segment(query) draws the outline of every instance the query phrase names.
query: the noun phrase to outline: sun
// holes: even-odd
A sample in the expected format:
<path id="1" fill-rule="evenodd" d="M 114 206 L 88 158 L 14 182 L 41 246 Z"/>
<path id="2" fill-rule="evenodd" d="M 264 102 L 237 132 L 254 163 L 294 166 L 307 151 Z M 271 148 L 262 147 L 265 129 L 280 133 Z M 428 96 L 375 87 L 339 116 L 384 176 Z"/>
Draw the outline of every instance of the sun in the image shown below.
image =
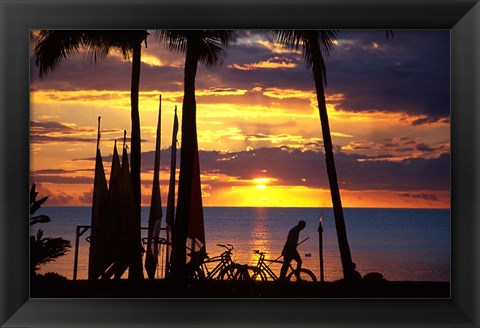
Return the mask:
<path id="1" fill-rule="evenodd" d="M 252 181 L 256 186 L 256 188 L 261 190 L 267 188 L 267 184 L 268 184 L 277 180 L 273 178 L 264 177 L 262 178 L 256 178 L 252 179 Z"/>

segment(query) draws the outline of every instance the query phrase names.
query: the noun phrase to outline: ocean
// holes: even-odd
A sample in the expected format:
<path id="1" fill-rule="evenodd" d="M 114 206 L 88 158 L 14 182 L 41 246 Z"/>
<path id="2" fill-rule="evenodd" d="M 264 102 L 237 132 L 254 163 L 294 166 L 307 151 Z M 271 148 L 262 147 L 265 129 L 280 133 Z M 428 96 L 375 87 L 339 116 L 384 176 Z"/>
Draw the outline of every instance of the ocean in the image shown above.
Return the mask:
<path id="1" fill-rule="evenodd" d="M 389 281 L 450 281 L 450 251 L 451 247 L 450 228 L 450 209 L 395 209 L 373 208 L 345 208 L 344 213 L 347 235 L 352 257 L 357 266 L 357 270 L 363 275 L 369 272 L 379 272 Z M 279 257 L 289 230 L 300 220 L 306 220 L 307 226 L 300 234 L 300 241 L 309 238 L 297 248 L 303 260 L 303 266 L 314 272 L 319 280 L 320 275 L 319 260 L 319 216 L 323 216 L 323 238 L 324 272 L 325 281 L 334 281 L 343 278 L 333 212 L 331 208 L 269 208 L 205 207 L 204 212 L 206 246 L 209 256 L 219 255 L 224 249 L 216 244 L 232 244 L 234 258 L 237 263 L 255 264 L 258 256 L 252 252 L 257 249 L 267 253 L 267 258 L 274 259 Z M 51 218 L 51 223 L 37 224 L 32 227 L 31 234 L 40 228 L 46 237 L 60 237 L 71 241 L 72 247 L 66 255 L 42 266 L 39 273 L 56 272 L 69 278 L 73 278 L 76 227 L 82 225 L 90 225 L 91 215 L 91 207 L 44 207 L 35 214 L 48 214 Z M 86 279 L 88 264 L 88 232 L 79 238 L 77 279 Z M 142 227 L 148 227 L 149 208 L 145 206 L 142 210 Z M 142 236 L 146 238 L 147 230 L 142 230 Z M 279 272 L 279 267 L 271 267 L 274 271 Z M 157 274 L 161 276 L 161 265 Z"/>

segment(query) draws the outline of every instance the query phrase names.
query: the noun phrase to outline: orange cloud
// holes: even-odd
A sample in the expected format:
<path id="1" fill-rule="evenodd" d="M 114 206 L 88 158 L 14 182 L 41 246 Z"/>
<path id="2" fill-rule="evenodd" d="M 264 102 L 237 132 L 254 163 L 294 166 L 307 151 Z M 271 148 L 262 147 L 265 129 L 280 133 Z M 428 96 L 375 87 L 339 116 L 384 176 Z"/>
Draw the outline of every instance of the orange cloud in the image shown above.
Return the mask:
<path id="1" fill-rule="evenodd" d="M 245 70 L 250 71 L 248 70 L 263 69 L 291 69 L 297 67 L 297 64 L 292 61 L 289 57 L 282 57 L 276 56 L 267 60 L 249 64 L 232 64 L 227 67 L 240 70 Z"/>
<path id="2" fill-rule="evenodd" d="M 257 42 L 256 43 L 266 48 L 272 52 L 278 54 L 290 53 L 301 54 L 301 50 L 297 50 L 288 48 L 284 46 L 280 43 L 267 40 L 257 40 Z"/>
<path id="3" fill-rule="evenodd" d="M 144 53 L 143 55 L 142 53 L 141 61 L 146 64 L 150 66 L 156 66 L 160 67 L 165 65 L 164 64 L 157 56 L 147 53 Z"/>
<path id="4" fill-rule="evenodd" d="M 294 98 L 307 99 L 311 100 L 316 98 L 316 94 L 315 91 L 308 91 L 293 89 L 268 88 L 267 88 L 263 91 L 263 95 L 270 97 L 279 99 Z"/>

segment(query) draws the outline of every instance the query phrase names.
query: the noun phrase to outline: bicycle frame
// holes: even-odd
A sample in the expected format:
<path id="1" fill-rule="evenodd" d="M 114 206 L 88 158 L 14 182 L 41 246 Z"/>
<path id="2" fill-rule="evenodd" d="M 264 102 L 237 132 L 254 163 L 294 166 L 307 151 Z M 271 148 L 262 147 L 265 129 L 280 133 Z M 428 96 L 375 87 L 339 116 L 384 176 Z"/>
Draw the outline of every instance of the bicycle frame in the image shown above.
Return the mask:
<path id="1" fill-rule="evenodd" d="M 233 274 L 228 270 L 234 263 L 231 257 L 233 247 L 234 246 L 230 244 L 224 245 L 219 244 L 217 245 L 226 249 L 223 253 L 217 256 L 210 258 L 203 259 L 198 263 L 192 263 L 191 266 L 193 267 L 192 271 L 198 270 L 202 272 L 202 278 L 208 279 L 212 279 L 225 278 L 219 276 L 223 274 L 227 274 L 227 279 L 233 278 Z M 217 263 L 212 270 L 209 269 L 209 264 L 213 263 Z"/>
<path id="2" fill-rule="evenodd" d="M 252 280 L 256 280 L 258 276 L 258 275 L 263 274 L 265 275 L 265 279 L 269 279 L 270 277 L 273 281 L 277 281 L 280 279 L 269 266 L 273 263 L 284 264 L 285 262 L 281 260 L 276 259 L 276 260 L 265 259 L 265 253 L 262 252 L 258 250 L 254 251 L 255 254 L 259 254 L 260 256 L 255 267 L 254 273 L 251 278 Z M 289 271 L 287 269 L 287 273 L 291 271 L 296 271 L 293 267 L 290 262 L 289 267 Z"/>
<path id="3" fill-rule="evenodd" d="M 214 257 L 210 259 L 208 259 L 201 264 L 201 269 L 204 271 L 206 279 L 213 279 L 225 269 L 234 262 L 232 261 L 231 256 L 231 250 L 227 250 L 219 256 Z M 216 262 L 220 262 L 210 271 L 207 264 L 211 263 L 215 263 Z"/>

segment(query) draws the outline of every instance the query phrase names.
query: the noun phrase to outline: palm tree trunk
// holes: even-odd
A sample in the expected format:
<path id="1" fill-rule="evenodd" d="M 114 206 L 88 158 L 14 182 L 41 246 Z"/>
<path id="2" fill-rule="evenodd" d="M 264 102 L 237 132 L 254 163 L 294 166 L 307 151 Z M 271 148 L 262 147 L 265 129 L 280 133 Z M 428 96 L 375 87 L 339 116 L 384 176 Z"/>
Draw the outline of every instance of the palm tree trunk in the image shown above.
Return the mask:
<path id="1" fill-rule="evenodd" d="M 195 80 L 198 62 L 198 56 L 195 51 L 194 47 L 190 41 L 186 54 L 184 76 L 184 94 L 182 114 L 182 133 L 180 163 L 180 171 L 176 217 L 172 232 L 172 246 L 171 277 L 182 282 L 186 277 L 185 265 L 186 263 L 186 244 L 192 185 L 193 169 L 195 145 L 197 139 L 196 124 Z"/>
<path id="2" fill-rule="evenodd" d="M 316 90 L 319 113 L 324 145 L 327 172 L 330 186 L 335 222 L 344 278 L 349 279 L 353 271 L 352 260 L 346 232 L 345 224 L 335 165 L 333 153 L 333 149 L 330 131 L 324 91 L 322 70 L 321 55 L 319 44 L 317 39 L 310 41 L 313 54 L 313 64 L 312 68 L 313 72 Z"/>
<path id="3" fill-rule="evenodd" d="M 140 227 L 141 209 L 141 181 L 140 177 L 141 165 L 141 139 L 140 130 L 139 107 L 139 89 L 140 77 L 141 55 L 141 40 L 133 47 L 132 64 L 131 89 L 131 174 L 132 186 L 134 198 L 136 216 L 138 220 L 138 231 L 136 231 L 138 248 L 132 250 L 132 254 L 129 271 L 129 278 L 136 279 L 142 279 L 143 277 L 141 245 L 141 231 Z"/>

